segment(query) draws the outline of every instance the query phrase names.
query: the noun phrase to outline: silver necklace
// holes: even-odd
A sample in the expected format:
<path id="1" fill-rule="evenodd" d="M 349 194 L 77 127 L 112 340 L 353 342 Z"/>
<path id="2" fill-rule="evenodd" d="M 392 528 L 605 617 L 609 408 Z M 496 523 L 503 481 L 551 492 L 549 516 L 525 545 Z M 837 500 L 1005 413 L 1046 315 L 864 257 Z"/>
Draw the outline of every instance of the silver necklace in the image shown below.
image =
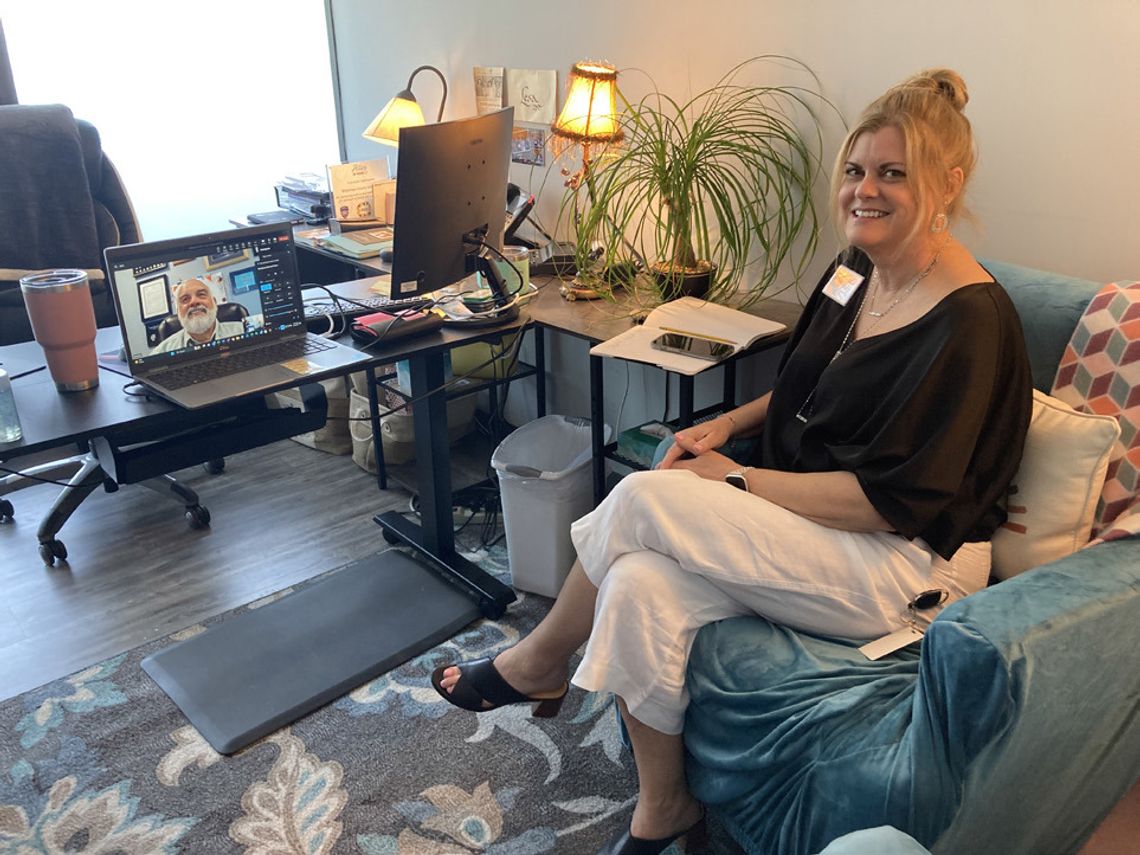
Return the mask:
<path id="1" fill-rule="evenodd" d="M 903 291 L 881 312 L 875 312 L 867 304 L 874 303 L 878 290 L 880 280 L 877 269 L 873 270 L 868 289 L 869 293 L 865 293 L 846 333 L 841 343 L 829 361 L 829 366 L 846 350 L 851 341 L 855 329 L 865 308 L 868 315 L 876 319 L 864 331 L 864 336 L 868 333 L 900 303 L 910 295 L 919 283 L 931 273 L 939 259 L 942 250 L 939 250 L 928 264 Z M 815 394 L 822 376 L 822 371 L 820 377 L 801 405 L 795 416 L 799 421 L 806 423 L 813 412 L 812 406 Z"/>
<path id="2" fill-rule="evenodd" d="M 882 319 L 901 302 L 906 299 L 919 283 L 931 273 L 940 258 L 941 250 L 935 253 L 930 262 L 915 278 L 883 311 L 877 312 L 870 308 L 866 311 L 869 316 L 878 319 Z M 877 267 L 872 273 L 872 282 L 870 283 L 872 290 L 870 301 L 873 307 L 881 286 L 881 280 Z"/>

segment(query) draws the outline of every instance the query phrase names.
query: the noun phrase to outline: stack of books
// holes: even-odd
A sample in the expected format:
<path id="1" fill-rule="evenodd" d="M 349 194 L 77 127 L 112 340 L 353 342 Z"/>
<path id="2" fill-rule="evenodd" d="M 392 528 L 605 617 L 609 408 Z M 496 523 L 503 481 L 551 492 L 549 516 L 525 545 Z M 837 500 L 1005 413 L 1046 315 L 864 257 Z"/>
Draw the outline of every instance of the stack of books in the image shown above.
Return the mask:
<path id="1" fill-rule="evenodd" d="M 377 256 L 383 250 L 391 248 L 393 243 L 393 232 L 391 227 L 357 230 L 328 235 L 320 239 L 321 246 L 342 254 L 359 259 Z"/>

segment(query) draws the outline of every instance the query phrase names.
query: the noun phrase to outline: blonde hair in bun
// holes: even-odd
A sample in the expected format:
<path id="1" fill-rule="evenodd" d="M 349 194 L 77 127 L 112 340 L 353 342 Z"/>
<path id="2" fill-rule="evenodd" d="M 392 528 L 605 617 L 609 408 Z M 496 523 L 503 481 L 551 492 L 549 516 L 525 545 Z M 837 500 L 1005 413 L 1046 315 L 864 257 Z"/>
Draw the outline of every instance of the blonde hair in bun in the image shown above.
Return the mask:
<path id="1" fill-rule="evenodd" d="M 971 126 L 963 111 L 969 100 L 967 86 L 959 73 L 947 68 L 923 70 L 889 89 L 867 107 L 854 127 L 848 134 L 837 156 L 831 183 L 831 205 L 833 216 L 842 233 L 843 213 L 838 208 L 838 193 L 844 177 L 844 168 L 855 140 L 863 133 L 873 133 L 887 126 L 898 128 L 905 140 L 907 161 L 907 181 L 915 195 L 920 209 L 934 214 L 945 213 L 952 223 L 965 213 L 963 197 L 975 166 L 977 157 Z M 962 169 L 963 183 L 957 195 L 946 204 L 948 172 L 955 168 Z M 930 225 L 920 218 L 915 225 L 911 238 Z"/>

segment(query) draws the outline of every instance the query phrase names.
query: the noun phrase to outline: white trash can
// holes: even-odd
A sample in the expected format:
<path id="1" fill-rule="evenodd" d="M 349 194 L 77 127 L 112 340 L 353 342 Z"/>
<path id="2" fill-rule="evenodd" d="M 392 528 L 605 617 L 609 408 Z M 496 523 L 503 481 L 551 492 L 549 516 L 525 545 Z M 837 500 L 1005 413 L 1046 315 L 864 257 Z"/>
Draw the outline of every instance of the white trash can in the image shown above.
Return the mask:
<path id="1" fill-rule="evenodd" d="M 556 597 L 575 559 L 569 531 L 571 523 L 593 509 L 591 424 L 589 419 L 550 414 L 527 423 L 507 436 L 494 451 L 490 462 L 498 474 L 509 563 L 513 587 L 549 597 Z M 607 425 L 603 432 L 608 443 L 610 431 Z"/>

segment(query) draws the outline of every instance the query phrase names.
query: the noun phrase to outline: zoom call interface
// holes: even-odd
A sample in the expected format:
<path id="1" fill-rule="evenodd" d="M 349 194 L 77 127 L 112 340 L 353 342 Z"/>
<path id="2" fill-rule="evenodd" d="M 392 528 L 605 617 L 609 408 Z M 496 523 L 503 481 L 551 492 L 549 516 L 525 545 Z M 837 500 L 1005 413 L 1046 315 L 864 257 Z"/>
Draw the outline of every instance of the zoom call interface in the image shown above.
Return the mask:
<path id="1" fill-rule="evenodd" d="M 165 248 L 161 256 L 142 256 L 115 264 L 113 271 L 114 285 L 121 308 L 132 363 L 150 362 L 265 335 L 295 327 L 304 320 L 298 308 L 299 291 L 295 276 L 295 260 L 289 237 L 280 235 L 265 235 L 257 237 Z"/>

